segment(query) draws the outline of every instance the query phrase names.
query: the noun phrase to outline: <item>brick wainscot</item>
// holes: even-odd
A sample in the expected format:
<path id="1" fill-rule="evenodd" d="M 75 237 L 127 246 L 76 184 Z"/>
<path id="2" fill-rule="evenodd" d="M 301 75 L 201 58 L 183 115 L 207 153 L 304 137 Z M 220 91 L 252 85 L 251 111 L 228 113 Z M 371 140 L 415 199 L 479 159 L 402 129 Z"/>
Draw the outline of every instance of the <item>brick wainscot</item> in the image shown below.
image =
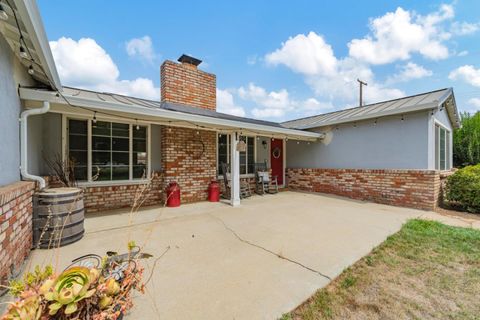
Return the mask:
<path id="1" fill-rule="evenodd" d="M 4 284 L 8 277 L 15 276 L 19 271 L 24 261 L 28 256 L 31 249 L 33 237 L 32 228 L 32 198 L 35 186 L 35 182 L 19 182 L 0 188 L 0 284 Z"/>
<path id="2" fill-rule="evenodd" d="M 287 175 L 288 186 L 290 190 L 327 193 L 356 199 L 397 206 L 409 207 L 426 210 L 434 210 L 438 204 L 438 200 L 440 191 L 440 175 L 438 171 L 432 170 L 380 170 L 358 169 L 301 169 L 288 168 Z"/>

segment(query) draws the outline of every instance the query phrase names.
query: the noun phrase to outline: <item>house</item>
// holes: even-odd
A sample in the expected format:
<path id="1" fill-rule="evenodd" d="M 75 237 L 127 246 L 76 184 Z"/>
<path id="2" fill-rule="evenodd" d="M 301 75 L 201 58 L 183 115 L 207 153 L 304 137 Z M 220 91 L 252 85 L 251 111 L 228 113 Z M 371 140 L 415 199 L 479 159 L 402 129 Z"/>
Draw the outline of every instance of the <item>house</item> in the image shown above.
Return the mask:
<path id="1" fill-rule="evenodd" d="M 59 78 L 35 0 L 10 0 L 8 5 L 0 0 L 0 103 L 2 110 L 0 125 L 4 156 L 0 158 L 0 239 L 2 254 L 14 256 L 14 266 L 27 254 L 30 247 L 32 196 L 35 189 L 48 187 L 50 172 L 45 160 L 55 155 L 75 160 L 75 177 L 84 190 L 86 211 L 92 212 L 130 206 L 138 189 L 148 180 L 153 181 L 145 205 L 161 204 L 165 187 L 171 181 L 178 181 L 182 192 L 182 202 L 205 201 L 209 182 L 221 176 L 220 163 L 229 163 L 231 174 L 231 205 L 240 205 L 240 179 L 254 180 L 255 163 L 266 163 L 281 185 L 290 189 L 331 193 L 358 199 L 424 209 L 434 209 L 439 193 L 441 174 L 452 167 L 452 132 L 460 125 L 453 89 L 444 89 L 384 102 L 281 123 L 239 117 L 216 112 L 216 76 L 199 69 L 200 60 L 183 54 L 176 62 L 167 60 L 160 67 L 161 99 L 157 101 L 63 86 Z M 240 139 L 246 143 L 246 150 L 241 152 L 236 148 Z"/>

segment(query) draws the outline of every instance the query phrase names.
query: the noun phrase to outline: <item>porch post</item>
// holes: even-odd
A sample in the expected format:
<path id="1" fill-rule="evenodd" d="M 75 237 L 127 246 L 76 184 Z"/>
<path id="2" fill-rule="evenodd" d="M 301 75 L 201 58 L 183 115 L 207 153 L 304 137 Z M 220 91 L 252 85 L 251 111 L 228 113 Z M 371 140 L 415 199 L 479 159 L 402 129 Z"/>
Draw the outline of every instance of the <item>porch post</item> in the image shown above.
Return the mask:
<path id="1" fill-rule="evenodd" d="M 237 151 L 238 135 L 239 133 L 235 132 L 231 134 L 230 148 L 231 160 L 231 166 L 230 170 L 231 174 L 231 205 L 236 206 L 240 205 L 240 176 L 239 172 L 240 170 L 239 151 Z"/>

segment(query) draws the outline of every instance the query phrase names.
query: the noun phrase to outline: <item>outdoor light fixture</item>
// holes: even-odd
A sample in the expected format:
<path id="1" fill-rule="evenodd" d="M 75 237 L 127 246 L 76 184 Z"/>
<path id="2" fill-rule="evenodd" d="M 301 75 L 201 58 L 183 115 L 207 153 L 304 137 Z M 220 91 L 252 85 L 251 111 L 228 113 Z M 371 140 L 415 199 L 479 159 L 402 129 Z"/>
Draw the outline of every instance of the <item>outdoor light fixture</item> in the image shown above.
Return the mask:
<path id="1" fill-rule="evenodd" d="M 402 115 L 401 120 L 403 123 L 405 119 L 404 120 L 404 115 Z"/>
<path id="2" fill-rule="evenodd" d="M 0 3 L 0 20 L 4 20 L 4 21 L 8 20 L 8 15 L 5 10 L 4 5 Z"/>
<path id="3" fill-rule="evenodd" d="M 26 59 L 28 58 L 28 55 L 25 49 L 22 45 L 20 45 L 19 52 L 20 57 Z"/>
<path id="4" fill-rule="evenodd" d="M 298 142 L 297 140 L 297 145 L 300 144 L 299 140 Z"/>
<path id="5" fill-rule="evenodd" d="M 262 147 L 263 145 L 264 149 L 267 149 L 267 141 L 263 140 L 262 143 Z"/>
<path id="6" fill-rule="evenodd" d="M 275 139 L 274 140 L 273 136 L 271 140 L 274 141 Z"/>
<path id="7" fill-rule="evenodd" d="M 377 119 L 375 119 L 374 124 L 375 127 L 377 124 Z"/>
<path id="8" fill-rule="evenodd" d="M 96 112 L 94 112 L 94 114 L 92 122 L 93 122 L 95 125 L 97 121 L 96 116 Z"/>
<path id="9" fill-rule="evenodd" d="M 33 66 L 34 65 L 30 65 L 28 69 L 28 73 L 31 75 L 33 75 L 35 72 Z"/>
<path id="10" fill-rule="evenodd" d="M 288 142 L 288 138 L 286 136 L 285 141 Z"/>

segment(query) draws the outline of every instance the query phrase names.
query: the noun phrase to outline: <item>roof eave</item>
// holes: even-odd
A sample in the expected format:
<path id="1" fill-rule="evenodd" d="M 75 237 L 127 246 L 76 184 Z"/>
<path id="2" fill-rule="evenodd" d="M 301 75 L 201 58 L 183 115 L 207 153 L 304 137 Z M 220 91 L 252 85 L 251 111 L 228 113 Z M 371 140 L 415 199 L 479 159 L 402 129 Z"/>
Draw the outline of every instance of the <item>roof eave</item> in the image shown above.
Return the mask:
<path id="1" fill-rule="evenodd" d="M 68 95 L 64 95 L 72 105 L 101 111 L 118 112 L 135 114 L 166 119 L 191 122 L 209 126 L 218 126 L 270 133 L 274 135 L 281 135 L 307 139 L 308 140 L 316 140 L 324 137 L 325 134 L 308 131 L 255 124 L 232 120 L 221 119 L 205 116 L 179 112 L 158 108 L 149 108 L 136 105 L 132 106 L 128 106 L 118 103 L 88 99 Z M 57 97 L 55 92 L 25 88 L 20 88 L 20 99 L 34 101 L 47 101 L 51 103 L 62 104 L 67 104 L 61 97 Z"/>
<path id="2" fill-rule="evenodd" d="M 35 0 L 14 0 L 16 6 L 21 19 L 34 46 L 40 61 L 37 61 L 43 68 L 50 82 L 49 85 L 54 86 L 54 89 L 62 91 L 62 86 L 55 64 L 40 14 Z"/>

